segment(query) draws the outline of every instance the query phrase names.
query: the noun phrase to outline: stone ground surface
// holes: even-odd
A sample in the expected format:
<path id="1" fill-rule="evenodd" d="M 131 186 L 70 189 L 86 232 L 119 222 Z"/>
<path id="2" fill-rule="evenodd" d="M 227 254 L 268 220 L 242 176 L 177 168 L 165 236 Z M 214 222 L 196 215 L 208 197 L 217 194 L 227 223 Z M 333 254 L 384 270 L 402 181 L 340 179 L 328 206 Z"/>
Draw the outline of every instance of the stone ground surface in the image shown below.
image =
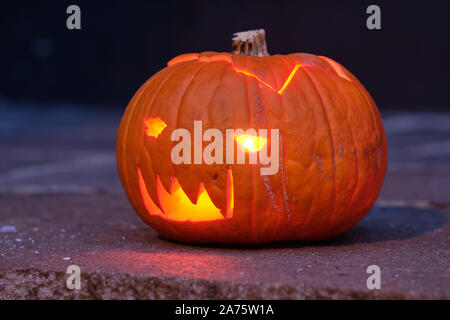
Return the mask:
<path id="1" fill-rule="evenodd" d="M 350 298 L 450 299 L 450 236 L 450 113 L 406 113 L 387 112 L 383 116 L 389 144 L 389 168 L 379 200 L 370 213 L 353 229 L 332 240 L 316 243 L 282 243 L 260 246 L 191 246 L 165 240 L 157 236 L 156 232 L 139 220 L 126 200 L 116 173 L 114 147 L 115 132 L 121 117 L 120 112 L 67 106 L 36 109 L 1 105 L 0 110 L 0 299 L 49 299 L 93 298 L 188 299 L 204 298 L 261 299 Z M 81 290 L 70 291 L 66 287 L 66 268 L 73 263 L 81 268 Z M 375 264 L 381 267 L 381 290 L 368 290 L 366 267 Z"/>

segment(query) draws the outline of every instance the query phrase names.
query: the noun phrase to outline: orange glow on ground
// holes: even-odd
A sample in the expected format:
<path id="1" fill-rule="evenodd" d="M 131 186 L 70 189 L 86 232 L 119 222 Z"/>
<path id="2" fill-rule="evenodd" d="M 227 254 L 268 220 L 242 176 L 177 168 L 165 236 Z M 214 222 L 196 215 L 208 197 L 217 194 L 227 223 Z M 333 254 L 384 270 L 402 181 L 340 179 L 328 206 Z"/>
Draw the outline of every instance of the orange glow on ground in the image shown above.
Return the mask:
<path id="1" fill-rule="evenodd" d="M 268 139 L 257 136 L 245 135 L 238 135 L 240 136 L 235 136 L 235 139 L 241 148 L 246 151 L 253 152 L 261 150 L 267 142 L 267 140 Z"/>
<path id="2" fill-rule="evenodd" d="M 148 136 L 155 137 L 155 138 L 159 136 L 163 130 L 167 127 L 167 125 L 163 120 L 158 117 L 156 118 L 148 118 L 144 120 L 146 126 L 145 131 Z"/>
<path id="3" fill-rule="evenodd" d="M 170 192 L 165 189 L 158 176 L 156 176 L 156 187 L 158 199 L 162 212 L 153 201 L 148 193 L 140 168 L 138 168 L 138 177 L 140 192 L 147 210 L 149 214 L 158 215 L 168 219 L 179 221 L 208 221 L 221 219 L 225 218 L 220 211 L 214 204 L 209 196 L 202 183 L 200 183 L 197 204 L 192 203 L 183 190 L 175 177 L 172 178 L 172 184 L 170 188 Z M 227 208 L 225 214 L 226 218 L 232 218 L 234 205 L 234 189 L 231 168 L 227 169 L 227 188 L 226 192 Z"/>

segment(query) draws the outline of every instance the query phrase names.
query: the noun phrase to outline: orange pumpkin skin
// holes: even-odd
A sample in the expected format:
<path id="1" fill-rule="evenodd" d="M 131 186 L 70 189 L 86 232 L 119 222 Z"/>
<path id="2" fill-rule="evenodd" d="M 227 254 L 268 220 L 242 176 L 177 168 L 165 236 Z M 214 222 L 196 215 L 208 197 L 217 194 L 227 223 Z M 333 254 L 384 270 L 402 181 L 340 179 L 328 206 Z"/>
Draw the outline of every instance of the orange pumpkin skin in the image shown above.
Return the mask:
<path id="1" fill-rule="evenodd" d="M 153 76 L 139 89 L 130 102 L 120 125 L 117 138 L 117 159 L 119 174 L 129 200 L 142 219 L 165 237 L 185 242 L 259 243 L 284 240 L 318 240 L 332 237 L 345 231 L 357 223 L 372 207 L 380 191 L 387 166 L 387 145 L 381 119 L 375 103 L 360 82 L 342 66 L 328 58 L 307 54 L 297 54 L 257 57 L 224 53 L 207 52 L 199 54 L 182 55 L 170 61 L 168 66 Z M 280 130 L 280 169 L 276 175 L 260 176 L 259 165 L 219 164 L 173 165 L 170 155 L 174 144 L 169 137 L 175 128 L 186 128 L 192 132 L 194 120 L 203 120 L 203 132 L 209 128 L 217 128 L 223 131 L 228 128 L 276 128 Z M 183 192 L 195 203 L 202 183 L 211 200 L 224 216 L 227 204 L 227 173 L 230 168 L 233 176 L 233 211 L 231 216 L 209 220 L 180 220 L 168 218 L 164 210 L 158 209 L 162 185 L 169 192 L 175 176 Z M 145 120 L 149 118 L 161 118 L 167 126 L 157 138 L 145 134 Z M 288 79 L 294 68 L 298 68 L 288 83 Z"/>

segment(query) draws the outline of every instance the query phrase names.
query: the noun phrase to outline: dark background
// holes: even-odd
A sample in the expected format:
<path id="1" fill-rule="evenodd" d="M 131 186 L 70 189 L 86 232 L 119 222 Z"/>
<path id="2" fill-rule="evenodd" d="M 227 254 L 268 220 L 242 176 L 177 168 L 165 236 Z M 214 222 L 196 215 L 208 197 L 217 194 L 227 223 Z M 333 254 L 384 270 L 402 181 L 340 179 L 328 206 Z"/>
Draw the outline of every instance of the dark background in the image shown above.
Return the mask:
<path id="1" fill-rule="evenodd" d="M 266 30 L 269 53 L 282 54 L 305 52 L 328 56 L 340 62 L 356 75 L 374 97 L 380 109 L 430 110 L 449 109 L 448 94 L 450 79 L 450 6 L 443 1 L 311 1 L 159 1 L 59 1 L 2 1 L 0 13 L 1 48 L 0 53 L 0 99 L 8 101 L 29 101 L 38 102 L 37 106 L 49 103 L 72 103 L 123 108 L 140 85 L 173 57 L 183 53 L 209 51 L 230 51 L 232 33 L 261 27 Z M 66 7 L 75 3 L 81 7 L 82 30 L 67 30 L 66 25 Z M 381 30 L 367 30 L 366 25 L 366 7 L 374 3 L 381 7 Z"/>
<path id="2" fill-rule="evenodd" d="M 450 5 L 443 1 L 323 1 L 319 0 L 271 1 L 168 1 L 153 3 L 149 1 L 0 0 L 0 299 L 128 299 L 133 298 L 210 299 L 300 299 L 450 299 L 449 271 L 450 191 Z M 381 111 L 388 144 L 388 169 L 376 206 L 360 223 L 343 235 L 320 243 L 294 243 L 255 247 L 217 246 L 187 246 L 160 238 L 139 220 L 128 203 L 117 173 L 115 148 L 117 129 L 126 104 L 141 84 L 177 54 L 210 50 L 230 51 L 232 33 L 257 28 L 266 28 L 269 53 L 309 52 L 328 56 L 340 62 L 355 74 L 373 95 Z M 82 272 L 82 290 L 64 291 L 65 268 L 72 264 L 80 265 Z M 66 28 L 66 8 L 71 4 L 80 5 L 82 12 L 82 31 L 71 31 Z M 366 7 L 371 4 L 380 5 L 382 13 L 382 30 L 371 31 L 366 28 Z M 382 290 L 366 290 L 366 266 L 378 264 L 382 271 Z M 328 129 L 317 128 L 310 139 Z M 346 179 L 345 171 L 337 176 Z"/>

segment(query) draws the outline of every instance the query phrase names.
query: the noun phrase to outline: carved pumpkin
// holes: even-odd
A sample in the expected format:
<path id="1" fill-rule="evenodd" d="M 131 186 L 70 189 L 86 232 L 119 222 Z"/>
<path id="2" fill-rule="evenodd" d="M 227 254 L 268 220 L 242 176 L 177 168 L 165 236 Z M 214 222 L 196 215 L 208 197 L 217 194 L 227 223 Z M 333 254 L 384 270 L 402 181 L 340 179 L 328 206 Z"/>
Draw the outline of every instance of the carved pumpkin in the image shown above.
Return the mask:
<path id="1" fill-rule="evenodd" d="M 205 52 L 200 54 L 184 54 L 169 61 L 168 66 L 153 76 L 139 89 L 130 102 L 120 125 L 117 140 L 117 158 L 119 174 L 129 200 L 142 219 L 167 238 L 188 242 L 258 243 L 283 240 L 315 240 L 328 238 L 344 232 L 358 222 L 372 207 L 381 188 L 387 165 L 387 151 L 384 131 L 377 107 L 369 94 L 358 80 L 345 68 L 329 58 L 303 53 L 269 56 L 265 46 L 263 29 L 254 32 L 238 33 L 233 44 L 234 53 Z M 175 143 L 170 135 L 176 128 L 183 128 L 194 135 L 194 121 L 202 121 L 203 131 L 213 127 L 224 133 L 227 128 L 279 129 L 279 171 L 272 175 L 260 175 L 261 164 L 173 163 L 171 153 Z M 261 145 L 269 145 L 270 138 L 247 135 L 237 136 L 234 143 L 241 146 L 247 154 L 260 152 Z M 200 141 L 203 151 L 207 145 L 206 141 Z"/>

